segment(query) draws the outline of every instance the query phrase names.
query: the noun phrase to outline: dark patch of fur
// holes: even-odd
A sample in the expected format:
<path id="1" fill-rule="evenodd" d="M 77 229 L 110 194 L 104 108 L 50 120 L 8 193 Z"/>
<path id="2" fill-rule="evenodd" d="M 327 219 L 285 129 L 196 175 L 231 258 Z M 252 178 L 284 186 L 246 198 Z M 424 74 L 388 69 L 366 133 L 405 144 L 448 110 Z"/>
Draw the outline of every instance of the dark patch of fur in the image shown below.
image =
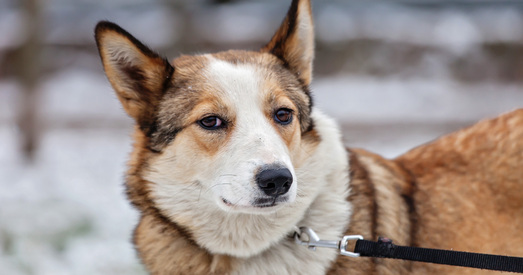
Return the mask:
<path id="1" fill-rule="evenodd" d="M 417 189 L 415 181 L 415 176 L 407 169 L 405 167 L 402 162 L 396 162 L 398 166 L 403 171 L 405 171 L 406 175 L 406 180 L 404 181 L 408 183 L 408 188 L 404 188 L 407 190 L 402 190 L 399 192 L 404 201 L 406 205 L 408 210 L 408 214 L 411 226 L 410 230 L 411 242 L 408 246 L 417 246 L 416 237 L 416 232 L 418 232 L 418 220 L 416 207 L 414 199 L 414 194 L 416 193 Z"/>
<path id="2" fill-rule="evenodd" d="M 154 98 L 155 92 L 150 90 L 144 83 L 147 80 L 142 69 L 136 66 L 129 65 L 125 62 L 119 61 L 119 69 L 124 73 L 128 80 L 127 86 L 128 84 L 132 90 L 136 91 L 139 98 L 138 100 L 142 102 L 142 104 L 153 107 L 153 108 L 146 108 L 142 114 L 138 117 L 136 121 L 140 128 L 146 135 L 150 137 L 152 133 L 156 131 L 155 113 L 148 110 L 153 110 L 157 100 Z M 137 100 L 135 99 L 127 99 L 130 100 Z"/>
<path id="3" fill-rule="evenodd" d="M 119 66 L 123 72 L 129 79 L 129 80 L 138 84 L 143 83 L 146 79 L 143 70 L 136 66 L 129 66 L 126 62 L 122 60 L 118 60 Z M 141 88 L 143 88 L 143 85 L 138 86 L 140 87 L 135 87 L 135 90 L 140 91 Z"/>

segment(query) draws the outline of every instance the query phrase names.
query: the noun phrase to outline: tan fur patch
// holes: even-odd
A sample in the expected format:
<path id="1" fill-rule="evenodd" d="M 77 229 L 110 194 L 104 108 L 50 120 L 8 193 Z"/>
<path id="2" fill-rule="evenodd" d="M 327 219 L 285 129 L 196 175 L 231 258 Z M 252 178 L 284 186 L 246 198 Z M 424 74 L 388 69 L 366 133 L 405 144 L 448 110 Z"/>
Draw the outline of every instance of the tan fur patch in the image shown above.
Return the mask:
<path id="1" fill-rule="evenodd" d="M 152 216 L 142 216 L 141 220 L 135 232 L 135 243 L 139 249 L 140 257 L 149 270 L 150 274 L 229 274 L 234 267 L 234 259 L 225 255 L 212 255 L 203 250 L 187 239 L 177 231 L 168 225 Z M 179 250 L 183 248 L 183 253 Z"/>

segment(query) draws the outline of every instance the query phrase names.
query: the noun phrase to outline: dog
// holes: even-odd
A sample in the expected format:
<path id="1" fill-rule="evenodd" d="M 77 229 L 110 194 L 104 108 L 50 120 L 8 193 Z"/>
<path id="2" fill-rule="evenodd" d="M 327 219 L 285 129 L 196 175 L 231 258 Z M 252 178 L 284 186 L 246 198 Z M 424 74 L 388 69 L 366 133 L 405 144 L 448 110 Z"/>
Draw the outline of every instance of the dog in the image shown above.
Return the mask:
<path id="1" fill-rule="evenodd" d="M 283 22 L 270 41 L 258 51 L 233 50 L 211 54 L 179 57 L 170 62 L 154 52 L 114 23 L 103 21 L 96 26 L 95 37 L 106 75 L 124 109 L 135 120 L 134 143 L 126 179 L 127 197 L 140 213 L 140 220 L 134 232 L 133 241 L 142 262 L 151 274 L 490 274 L 490 272 L 465 268 L 385 259 L 351 258 L 339 255 L 335 249 L 321 248 L 313 251 L 296 243 L 292 237 L 296 227 L 311 227 L 321 239 L 336 240 L 347 234 L 360 234 L 370 241 L 384 235 L 398 244 L 496 254 L 523 256 L 523 109 L 516 110 L 448 135 L 416 148 L 391 161 L 361 149 L 346 149 L 342 142 L 339 128 L 333 120 L 313 106 L 310 90 L 314 52 L 314 33 L 310 0 L 294 0 Z"/>

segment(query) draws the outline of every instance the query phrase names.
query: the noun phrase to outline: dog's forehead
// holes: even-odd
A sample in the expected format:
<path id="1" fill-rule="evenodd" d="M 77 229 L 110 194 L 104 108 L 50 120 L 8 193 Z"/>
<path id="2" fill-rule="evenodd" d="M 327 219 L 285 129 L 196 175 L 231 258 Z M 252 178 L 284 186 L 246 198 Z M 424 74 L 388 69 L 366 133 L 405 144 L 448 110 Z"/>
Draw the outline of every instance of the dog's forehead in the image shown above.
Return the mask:
<path id="1" fill-rule="evenodd" d="M 166 98 L 173 98 L 178 101 L 191 99 L 193 107 L 200 102 L 209 100 L 234 109 L 233 113 L 248 103 L 257 104 L 249 107 L 263 108 L 267 103 L 276 98 L 275 94 L 282 95 L 288 94 L 289 87 L 293 87 L 298 91 L 300 88 L 294 76 L 282 66 L 281 62 L 272 55 L 264 53 L 240 51 L 230 51 L 214 54 L 208 54 L 196 56 L 182 56 L 174 61 L 175 73 L 173 79 L 174 88 Z M 171 106 L 180 106 L 178 103 Z"/>
<path id="2" fill-rule="evenodd" d="M 204 72 L 211 85 L 213 86 L 214 91 L 218 96 L 233 102 L 237 105 L 241 101 L 245 104 L 245 100 L 252 100 L 256 101 L 265 96 L 265 94 L 271 89 L 267 89 L 263 86 L 273 85 L 271 86 L 276 86 L 279 84 L 274 79 L 270 79 L 264 69 L 265 68 L 259 68 L 248 63 L 242 63 L 236 64 L 212 57 L 210 57 L 209 65 L 205 68 Z"/>
<path id="3" fill-rule="evenodd" d="M 177 86 L 190 85 L 195 88 L 202 84 L 211 83 L 216 84 L 217 81 L 221 81 L 225 84 L 230 85 L 236 84 L 253 85 L 247 81 L 260 77 L 267 80 L 277 81 L 284 76 L 288 78 L 293 76 L 283 67 L 281 61 L 271 54 L 257 52 L 239 51 L 228 51 L 218 53 L 193 56 L 182 56 L 174 60 L 173 63 L 175 70 L 174 82 Z M 213 87 L 201 87 L 201 89 Z"/>

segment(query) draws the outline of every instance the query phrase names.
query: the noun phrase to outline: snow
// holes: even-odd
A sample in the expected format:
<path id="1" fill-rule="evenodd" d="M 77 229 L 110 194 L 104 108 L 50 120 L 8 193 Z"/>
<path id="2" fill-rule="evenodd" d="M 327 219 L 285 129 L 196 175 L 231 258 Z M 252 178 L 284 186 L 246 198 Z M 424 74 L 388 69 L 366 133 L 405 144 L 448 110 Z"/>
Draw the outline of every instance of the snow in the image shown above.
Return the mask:
<path id="1" fill-rule="evenodd" d="M 131 145 L 126 131 L 73 130 L 47 130 L 43 136 L 33 164 L 27 165 L 18 157 L 2 159 L 0 171 L 0 177 L 6 180 L 0 182 L 0 201 L 2 205 L 0 214 L 0 243 L 6 249 L 0 250 L 0 274 L 34 274 L 141 274 L 141 270 L 129 240 L 132 229 L 137 221 L 137 214 L 126 201 L 123 192 L 124 162 Z M 2 129 L 0 139 L 2 143 L 17 148 L 15 132 Z M 12 272 L 6 273 L 1 268 L 14 268 L 19 268 L 21 273 Z"/>
<path id="2" fill-rule="evenodd" d="M 335 117 L 349 122 L 384 123 L 434 123 L 446 121 L 468 123 L 484 117 L 490 117 L 520 107 L 523 102 L 523 94 L 519 85 L 504 85 L 486 82 L 471 84 L 465 84 L 445 79 L 425 79 L 413 78 L 409 79 L 395 78 L 383 78 L 338 76 L 340 77 L 330 77 L 316 80 L 312 86 L 316 98 L 317 106 L 326 110 Z"/>
<path id="3" fill-rule="evenodd" d="M 478 5 L 470 5 L 466 8 L 457 8 L 452 5 L 445 6 L 444 4 L 433 9 L 420 8 L 423 6 L 376 2 L 364 5 L 358 5 L 351 1 L 344 4 L 326 4 L 318 9 L 316 18 L 318 38 L 328 43 L 333 43 L 363 38 L 408 43 L 416 45 L 437 46 L 451 51 L 458 55 L 463 53 L 479 42 L 521 42 L 522 25 L 522 10 L 509 5 L 486 6 Z"/>
<path id="4" fill-rule="evenodd" d="M 113 8 L 109 7 L 103 10 L 86 8 L 78 14 L 78 7 L 65 5 L 63 6 L 48 6 L 45 11 L 45 27 L 48 33 L 44 39 L 49 42 L 69 44 L 88 43 L 93 43 L 94 27 L 99 20 L 106 20 L 117 22 L 120 26 L 134 34 L 137 34 L 137 38 L 143 41 L 148 41 L 148 45 L 152 47 L 161 47 L 169 44 L 170 41 L 177 39 L 177 31 L 181 24 L 179 15 L 176 10 L 170 10 L 163 7 L 154 5 L 144 9 L 129 9 Z M 72 29 L 77 30 L 72 33 Z"/>
<path id="5" fill-rule="evenodd" d="M 39 111 L 43 117 L 42 120 L 51 121 L 58 121 L 64 118 L 71 120 L 77 120 L 94 117 L 106 120 L 125 120 L 125 115 L 111 87 L 106 80 L 102 70 L 96 73 L 84 70 L 72 70 L 53 75 L 43 80 L 38 92 L 42 105 Z"/>

